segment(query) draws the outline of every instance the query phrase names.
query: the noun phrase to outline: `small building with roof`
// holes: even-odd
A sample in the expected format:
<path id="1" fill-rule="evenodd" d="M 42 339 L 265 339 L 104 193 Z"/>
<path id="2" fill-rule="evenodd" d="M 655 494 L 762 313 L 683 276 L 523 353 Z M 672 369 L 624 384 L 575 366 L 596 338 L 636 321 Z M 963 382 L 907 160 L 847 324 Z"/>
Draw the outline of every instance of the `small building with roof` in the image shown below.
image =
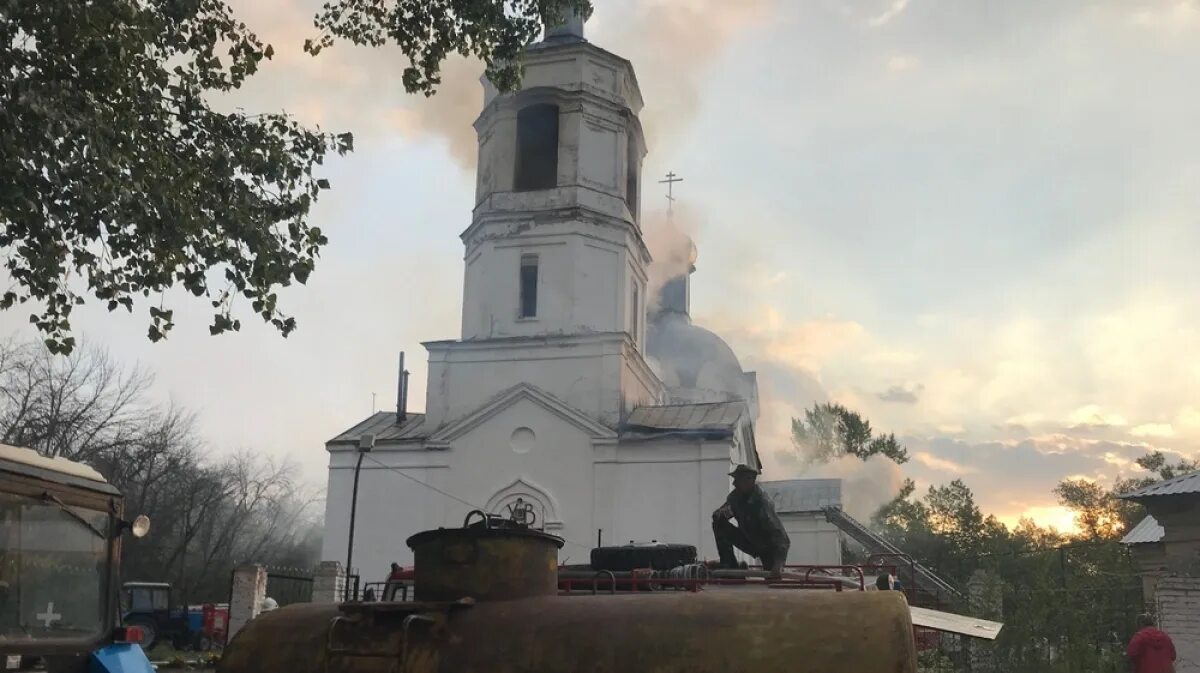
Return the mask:
<path id="1" fill-rule="evenodd" d="M 842 508 L 841 479 L 795 479 L 789 480 L 760 482 L 761 486 L 770 498 L 792 544 L 788 559 L 788 564 L 813 565 L 838 565 L 842 563 L 841 531 L 826 515 L 827 508 Z"/>
<path id="2" fill-rule="evenodd" d="M 1200 673 L 1200 585 L 1200 470 L 1152 484 L 1120 496 L 1124 500 L 1140 503 L 1149 513 L 1121 539 L 1129 548 L 1142 576 L 1145 603 L 1157 614 L 1157 625 L 1172 636 L 1178 655 L 1175 669 L 1181 673 Z"/>
<path id="3" fill-rule="evenodd" d="M 1141 573 L 1147 602 L 1153 602 L 1159 580 L 1167 576 L 1200 576 L 1200 470 L 1151 484 L 1120 496 L 1122 499 L 1142 504 L 1149 513 L 1122 538 L 1122 543 L 1128 546 Z"/>

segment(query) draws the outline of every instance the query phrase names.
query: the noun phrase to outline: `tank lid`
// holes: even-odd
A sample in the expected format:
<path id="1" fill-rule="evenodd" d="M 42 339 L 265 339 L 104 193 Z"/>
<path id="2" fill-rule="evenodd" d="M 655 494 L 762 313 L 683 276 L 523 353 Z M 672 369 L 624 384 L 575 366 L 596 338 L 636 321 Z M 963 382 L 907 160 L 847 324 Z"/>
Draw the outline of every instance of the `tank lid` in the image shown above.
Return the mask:
<path id="1" fill-rule="evenodd" d="M 406 541 L 408 547 L 413 548 L 436 539 L 452 538 L 465 539 L 506 538 L 523 538 L 544 540 L 553 544 L 558 548 L 562 548 L 564 544 L 563 538 L 530 528 L 499 516 L 484 514 L 476 511 L 469 514 L 464 524 L 468 523 L 472 515 L 481 514 L 480 520 L 460 528 L 441 528 L 419 532 L 409 537 Z"/>

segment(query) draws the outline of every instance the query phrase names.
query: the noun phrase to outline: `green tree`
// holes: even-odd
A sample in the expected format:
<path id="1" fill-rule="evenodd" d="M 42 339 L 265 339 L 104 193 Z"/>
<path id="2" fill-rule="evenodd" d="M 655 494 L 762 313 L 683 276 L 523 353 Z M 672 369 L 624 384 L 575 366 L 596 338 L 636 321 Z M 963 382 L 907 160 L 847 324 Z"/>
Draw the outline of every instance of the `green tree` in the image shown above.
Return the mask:
<path id="1" fill-rule="evenodd" d="M 297 324 L 278 307 L 278 289 L 308 279 L 327 236 L 308 221 L 309 209 L 329 182 L 313 173 L 329 154 L 352 150 L 351 134 L 331 134 L 305 128 L 285 114 L 221 113 L 210 107 L 209 98 L 239 88 L 275 51 L 233 16 L 223 0 L 96 0 L 92 2 L 5 2 L 0 11 L 0 240 L 11 285 L 0 297 L 0 309 L 30 302 L 41 306 L 30 316 L 52 352 L 70 352 L 75 344 L 70 323 L 73 308 L 91 300 L 132 311 L 136 300 L 149 298 L 149 339 L 160 340 L 173 327 L 173 311 L 162 302 L 166 291 L 176 286 L 209 301 L 214 311 L 211 334 L 240 329 L 234 303 L 240 299 L 286 337 Z M 537 36 L 543 16 L 557 17 L 568 4 L 588 11 L 586 0 L 345 1 L 327 4 L 315 23 L 323 32 L 306 46 L 314 54 L 338 35 L 366 45 L 393 39 L 411 61 L 403 77 L 407 91 L 433 94 L 441 62 L 452 52 L 480 57 L 502 90 L 517 85 L 520 49 Z"/>
<path id="2" fill-rule="evenodd" d="M 908 460 L 907 450 L 890 434 L 875 436 L 869 422 L 856 413 L 839 404 L 833 403 L 820 403 L 805 411 L 805 419 L 792 419 L 792 443 L 812 462 L 824 462 L 846 455 L 851 455 L 865 460 L 874 455 L 883 455 L 900 464 Z"/>
<path id="3" fill-rule="evenodd" d="M 327 2 L 315 22 L 322 35 L 306 43 L 305 49 L 314 55 L 334 43 L 335 38 L 343 38 L 360 45 L 380 46 L 393 41 L 411 62 L 401 75 L 407 91 L 432 95 L 440 81 L 440 64 L 450 52 L 476 56 L 484 62 L 489 80 L 502 90 L 511 90 L 519 85 L 522 72 L 521 59 L 524 47 L 538 38 L 544 23 L 555 24 L 572 9 L 586 17 L 591 13 L 591 0 L 444 0 L 438 3 L 427 0 L 337 0 Z"/>
<path id="4" fill-rule="evenodd" d="M 1147 477 L 1117 478 L 1111 488 L 1085 479 L 1065 479 L 1053 490 L 1060 503 L 1074 511 L 1081 536 L 1092 540 L 1115 539 L 1128 530 L 1147 514 L 1141 505 L 1123 500 L 1119 496 L 1160 481 L 1191 472 L 1200 468 L 1200 462 L 1191 459 L 1181 458 L 1171 463 L 1162 451 L 1155 451 L 1136 459 L 1136 465 L 1152 473 Z"/>

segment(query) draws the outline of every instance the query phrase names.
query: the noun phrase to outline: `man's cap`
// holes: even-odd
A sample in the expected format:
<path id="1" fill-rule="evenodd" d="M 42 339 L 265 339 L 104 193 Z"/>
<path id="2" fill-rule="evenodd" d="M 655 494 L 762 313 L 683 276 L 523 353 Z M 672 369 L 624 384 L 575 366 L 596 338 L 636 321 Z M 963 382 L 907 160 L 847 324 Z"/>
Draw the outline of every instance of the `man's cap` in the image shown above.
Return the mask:
<path id="1" fill-rule="evenodd" d="M 744 464 L 738 464 L 732 472 L 729 473 L 729 476 L 747 475 L 758 476 L 759 472 L 756 470 Z"/>

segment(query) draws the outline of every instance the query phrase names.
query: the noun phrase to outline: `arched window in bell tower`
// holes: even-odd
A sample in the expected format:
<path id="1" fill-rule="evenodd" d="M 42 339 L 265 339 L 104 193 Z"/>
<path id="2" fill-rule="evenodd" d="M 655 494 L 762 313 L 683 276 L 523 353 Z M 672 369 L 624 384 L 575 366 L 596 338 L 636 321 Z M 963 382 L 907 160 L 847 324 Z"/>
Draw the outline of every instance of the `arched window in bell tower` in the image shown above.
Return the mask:
<path id="1" fill-rule="evenodd" d="M 557 187 L 557 170 L 559 123 L 559 108 L 552 104 L 534 104 L 519 110 L 517 120 L 517 145 L 514 190 L 525 191 L 551 189 Z"/>

